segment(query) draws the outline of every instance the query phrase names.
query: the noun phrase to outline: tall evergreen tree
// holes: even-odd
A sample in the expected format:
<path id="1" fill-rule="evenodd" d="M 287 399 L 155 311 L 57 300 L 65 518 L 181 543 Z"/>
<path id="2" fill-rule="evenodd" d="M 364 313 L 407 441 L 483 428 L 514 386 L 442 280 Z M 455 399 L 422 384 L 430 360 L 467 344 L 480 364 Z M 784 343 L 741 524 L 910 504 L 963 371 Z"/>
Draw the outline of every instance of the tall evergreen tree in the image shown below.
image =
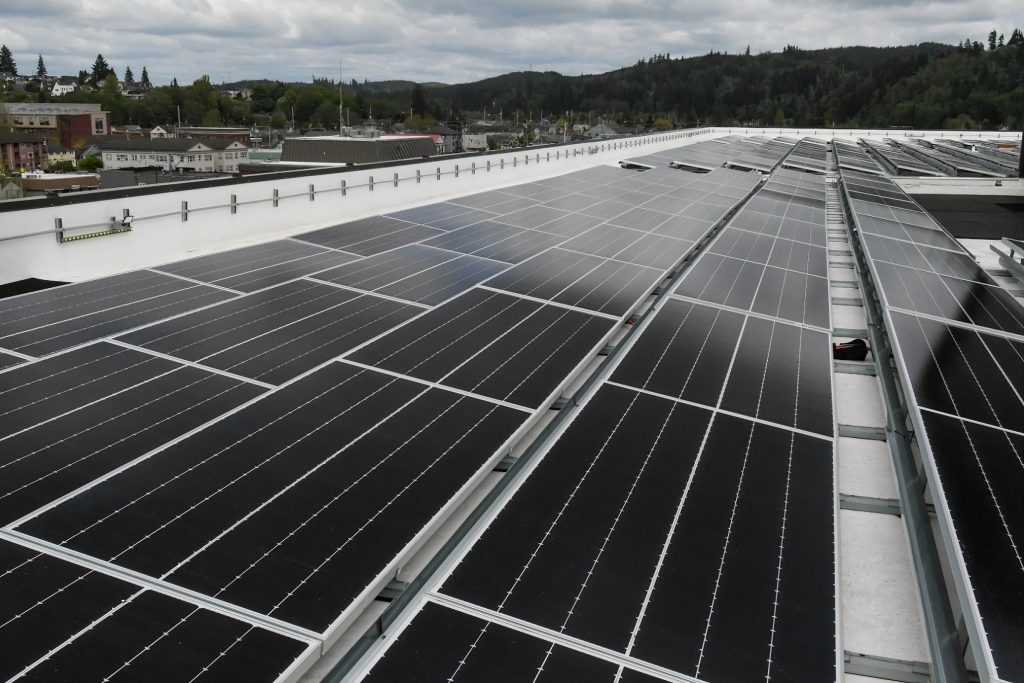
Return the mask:
<path id="1" fill-rule="evenodd" d="M 5 72 L 14 75 L 17 73 L 17 68 L 12 53 L 6 45 L 2 45 L 0 48 L 0 72 Z"/>
<path id="2" fill-rule="evenodd" d="M 142 72 L 140 82 L 140 86 L 143 88 L 151 88 L 152 86 L 146 67 L 144 65 Z"/>
<path id="3" fill-rule="evenodd" d="M 1011 34 L 1011 36 L 1006 45 L 1017 45 L 1024 44 L 1024 34 L 1022 34 L 1021 29 L 1015 28 Z"/>
<path id="4" fill-rule="evenodd" d="M 992 30 L 988 37 L 988 41 L 989 51 L 995 51 L 997 44 L 997 30 Z"/>
<path id="5" fill-rule="evenodd" d="M 113 73 L 113 71 L 102 55 L 98 53 L 90 75 L 90 83 L 94 86 L 99 84 L 109 75 Z"/>
<path id="6" fill-rule="evenodd" d="M 428 110 L 425 93 L 422 85 L 417 83 L 414 86 L 412 91 L 410 107 L 414 115 L 424 116 Z"/>
<path id="7" fill-rule="evenodd" d="M 130 66 L 127 66 L 124 74 L 123 81 L 126 86 L 135 84 L 134 77 L 133 73 Z"/>
<path id="8" fill-rule="evenodd" d="M 39 54 L 37 63 L 36 76 L 41 80 L 46 77 L 47 73 L 43 58 Z"/>

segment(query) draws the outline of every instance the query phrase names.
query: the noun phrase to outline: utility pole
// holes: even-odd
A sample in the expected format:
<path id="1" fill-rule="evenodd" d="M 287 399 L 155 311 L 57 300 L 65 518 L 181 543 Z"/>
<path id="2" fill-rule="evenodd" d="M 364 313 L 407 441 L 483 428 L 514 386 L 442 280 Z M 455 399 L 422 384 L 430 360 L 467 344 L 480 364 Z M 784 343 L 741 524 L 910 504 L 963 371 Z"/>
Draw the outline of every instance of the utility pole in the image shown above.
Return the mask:
<path id="1" fill-rule="evenodd" d="M 344 124 L 344 115 L 343 92 L 342 63 L 341 59 L 339 59 L 339 79 L 338 83 L 339 101 L 339 138 L 342 134 L 342 128 Z"/>

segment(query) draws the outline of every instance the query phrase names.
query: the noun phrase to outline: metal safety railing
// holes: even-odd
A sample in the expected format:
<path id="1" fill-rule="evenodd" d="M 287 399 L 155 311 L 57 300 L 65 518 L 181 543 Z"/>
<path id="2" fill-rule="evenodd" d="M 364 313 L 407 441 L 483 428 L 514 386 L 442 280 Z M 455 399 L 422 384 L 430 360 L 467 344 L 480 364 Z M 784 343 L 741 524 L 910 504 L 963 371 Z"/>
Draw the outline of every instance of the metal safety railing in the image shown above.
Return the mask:
<path id="1" fill-rule="evenodd" d="M 304 198 L 311 202 L 318 196 L 336 193 L 345 198 L 353 190 L 364 189 L 369 192 L 386 183 L 397 189 L 403 183 L 422 184 L 427 177 L 439 181 L 467 174 L 488 173 L 543 163 L 563 162 L 585 156 L 690 138 L 715 132 L 713 128 L 702 128 L 590 143 L 580 143 L 572 147 L 540 151 L 519 151 L 479 162 L 471 161 L 468 168 L 457 163 L 436 166 L 432 173 L 426 173 L 421 169 L 416 169 L 414 174 L 403 176 L 396 172 L 385 183 L 369 173 L 365 181 L 352 183 L 346 177 L 329 186 L 312 183 L 300 191 L 284 193 L 273 187 L 269 196 L 239 201 L 236 194 L 230 194 L 226 202 L 200 206 L 190 206 L 188 200 L 182 200 L 180 209 L 135 216 L 130 224 L 119 230 L 110 230 L 112 218 L 101 221 L 67 226 L 62 217 L 54 217 L 54 227 L 10 235 L 0 235 L 0 242 L 55 234 L 58 242 L 63 243 L 84 239 L 83 234 L 92 237 L 125 232 L 138 223 L 178 216 L 183 223 L 193 214 L 227 209 L 230 214 L 238 214 L 239 207 L 268 204 L 277 209 L 283 200 Z M 39 207 L 26 207 L 26 210 L 35 210 Z M 182 188 L 182 192 L 194 191 Z"/>

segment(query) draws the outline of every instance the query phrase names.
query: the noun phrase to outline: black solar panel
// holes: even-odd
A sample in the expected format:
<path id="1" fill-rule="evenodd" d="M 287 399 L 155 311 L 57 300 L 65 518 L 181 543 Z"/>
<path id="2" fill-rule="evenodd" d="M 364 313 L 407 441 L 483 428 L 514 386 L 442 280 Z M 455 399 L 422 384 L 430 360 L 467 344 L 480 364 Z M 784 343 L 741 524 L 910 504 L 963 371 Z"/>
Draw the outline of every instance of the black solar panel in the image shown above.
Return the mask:
<path id="1" fill-rule="evenodd" d="M 143 270 L 116 276 L 54 288 L 10 298 L 0 301 L 0 346 L 28 355 L 41 356 L 120 332 L 177 314 L 235 297 L 230 292 L 151 271 Z"/>
<path id="2" fill-rule="evenodd" d="M 274 681 L 284 676 L 313 650 L 312 642 L 280 634 L 240 620 L 63 560 L 0 539 L 0 637 L 4 644 L 4 655 L 0 660 L 0 679 L 61 680 L 183 680 L 214 682 L 227 680 Z"/>
<path id="3" fill-rule="evenodd" d="M 123 342 L 272 384 L 287 381 L 373 338 L 421 312 L 421 308 L 308 280 L 299 280 L 162 322 L 120 337 Z"/>
<path id="4" fill-rule="evenodd" d="M 264 392 L 255 385 L 103 342 L 0 373 L 0 394 L 4 408 L 0 417 L 0 522 L 8 523 L 121 466 Z"/>
<path id="5" fill-rule="evenodd" d="M 936 507 L 950 565 L 962 587 L 961 602 L 975 663 L 985 679 L 1024 680 L 1024 566 L 1019 549 L 1024 545 L 1024 510 L 1019 493 L 1023 487 L 1024 409 L 1019 380 L 1024 376 L 1024 308 L 971 259 L 970 255 L 890 180 L 853 175 L 843 181 L 874 283 L 881 290 L 884 313 L 914 424 L 923 462 Z"/>
<path id="6" fill-rule="evenodd" d="M 156 270 L 243 292 L 250 292 L 275 285 L 348 262 L 358 257 L 294 240 L 278 241 L 158 266 Z"/>

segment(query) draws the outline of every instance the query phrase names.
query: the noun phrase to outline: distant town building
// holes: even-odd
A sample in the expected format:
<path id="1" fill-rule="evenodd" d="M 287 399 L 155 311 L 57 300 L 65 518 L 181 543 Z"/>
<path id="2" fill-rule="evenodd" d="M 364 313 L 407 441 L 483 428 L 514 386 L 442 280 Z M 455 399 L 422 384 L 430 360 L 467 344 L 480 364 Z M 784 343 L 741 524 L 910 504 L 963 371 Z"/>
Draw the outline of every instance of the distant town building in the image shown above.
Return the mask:
<path id="1" fill-rule="evenodd" d="M 249 146 L 251 135 L 250 129 L 238 127 L 213 127 L 183 126 L 175 129 L 174 133 L 177 138 L 222 139 L 237 141 L 247 147 Z"/>
<path id="2" fill-rule="evenodd" d="M 149 134 L 150 138 L 155 139 L 171 138 L 175 135 L 167 129 L 161 126 L 157 126 L 150 130 Z"/>
<path id="3" fill-rule="evenodd" d="M 16 132 L 31 133 L 43 138 L 59 137 L 61 144 L 70 147 L 89 141 L 93 136 L 104 136 L 110 133 L 110 113 L 102 110 L 100 104 L 70 103 L 10 103 L 5 105 L 11 125 Z"/>
<path id="4" fill-rule="evenodd" d="M 78 88 L 77 79 L 70 77 L 59 77 L 53 85 L 51 91 L 51 96 L 60 96 L 75 92 Z"/>
<path id="5" fill-rule="evenodd" d="M 385 135 L 370 137 L 311 137 L 289 138 L 284 141 L 281 158 L 282 163 L 292 162 L 334 164 L 355 164 L 380 162 L 432 156 L 438 152 L 432 136 L 426 135 Z"/>
<path id="6" fill-rule="evenodd" d="M 111 140 L 102 144 L 102 155 L 105 169 L 160 168 L 167 171 L 182 171 L 234 173 L 238 171 L 238 164 L 248 158 L 248 148 L 237 140 L 185 138 Z"/>
<path id="7" fill-rule="evenodd" d="M 440 154 L 448 154 L 458 151 L 457 146 L 460 139 L 458 132 L 444 125 L 436 125 L 428 130 L 427 133 L 434 136 L 437 143 L 437 152 Z"/>
<path id="8" fill-rule="evenodd" d="M 582 134 L 589 139 L 606 139 L 630 135 L 628 131 L 615 123 L 603 122 L 589 128 Z"/>
<path id="9" fill-rule="evenodd" d="M 57 162 L 69 162 L 72 166 L 76 166 L 76 156 L 75 151 L 62 145 L 46 143 L 45 147 L 47 156 L 47 165 Z"/>
<path id="10" fill-rule="evenodd" d="M 21 132 L 0 132 L 0 165 L 7 173 L 20 173 L 23 169 L 27 171 L 46 170 L 48 162 L 45 141 L 37 135 Z"/>

